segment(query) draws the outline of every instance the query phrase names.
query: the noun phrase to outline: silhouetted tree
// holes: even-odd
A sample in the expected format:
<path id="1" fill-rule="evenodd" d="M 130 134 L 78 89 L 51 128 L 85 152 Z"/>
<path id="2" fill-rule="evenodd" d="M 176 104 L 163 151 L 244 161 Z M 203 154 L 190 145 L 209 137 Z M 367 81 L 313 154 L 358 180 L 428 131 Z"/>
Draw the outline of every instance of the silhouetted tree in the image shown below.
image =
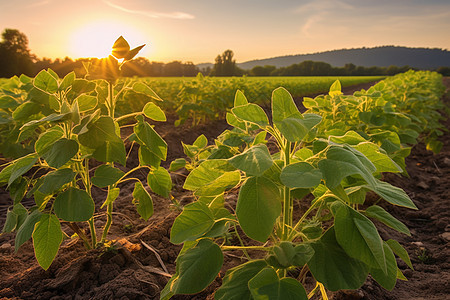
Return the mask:
<path id="1" fill-rule="evenodd" d="M 2 40 L 0 43 L 0 77 L 9 77 L 22 74 L 33 75 L 33 61 L 34 57 L 28 48 L 28 39 L 26 35 L 15 29 L 5 29 L 2 34 Z"/>

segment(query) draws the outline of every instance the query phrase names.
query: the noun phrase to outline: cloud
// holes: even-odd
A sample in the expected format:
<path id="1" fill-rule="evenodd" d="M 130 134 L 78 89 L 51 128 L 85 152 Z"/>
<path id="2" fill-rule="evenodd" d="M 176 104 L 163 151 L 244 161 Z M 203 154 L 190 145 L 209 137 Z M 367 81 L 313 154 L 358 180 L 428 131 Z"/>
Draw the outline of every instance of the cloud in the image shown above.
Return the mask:
<path id="1" fill-rule="evenodd" d="M 192 15 L 187 13 L 181 12 L 168 12 L 170 13 L 159 12 L 144 10 L 134 10 L 123 7 L 113 3 L 106 0 L 102 1 L 109 6 L 119 10 L 127 13 L 141 15 L 152 18 L 161 18 L 182 19 L 193 19 L 196 17 Z"/>
<path id="2" fill-rule="evenodd" d="M 25 7 L 28 8 L 35 8 L 37 7 L 44 6 L 51 3 L 51 1 L 47 0 L 43 0 L 45 1 L 35 2 L 30 4 Z"/>
<path id="3" fill-rule="evenodd" d="M 311 34 L 311 30 L 315 28 L 319 24 L 323 22 L 328 22 L 334 18 L 335 18 L 347 11 L 352 11 L 356 8 L 347 2 L 330 0 L 312 1 L 299 6 L 294 11 L 294 13 L 304 16 L 304 21 L 301 30 L 302 34 L 308 38 Z"/>

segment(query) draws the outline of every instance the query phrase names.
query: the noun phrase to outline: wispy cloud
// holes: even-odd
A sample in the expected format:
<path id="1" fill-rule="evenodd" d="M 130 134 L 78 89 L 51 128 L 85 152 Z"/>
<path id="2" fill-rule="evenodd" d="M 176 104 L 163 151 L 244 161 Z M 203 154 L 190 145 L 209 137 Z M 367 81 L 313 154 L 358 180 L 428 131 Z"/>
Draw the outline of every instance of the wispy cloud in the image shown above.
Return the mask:
<path id="1" fill-rule="evenodd" d="M 42 6 L 44 6 L 51 3 L 51 1 L 49 0 L 43 0 L 45 1 L 34 2 L 26 6 L 26 8 L 34 8 Z"/>
<path id="2" fill-rule="evenodd" d="M 106 0 L 102 1 L 109 6 L 119 10 L 127 13 L 141 15 L 152 18 L 161 18 L 182 19 L 193 19 L 196 17 L 192 15 L 187 13 L 181 12 L 167 12 L 169 13 L 144 10 L 135 10 L 129 9 L 111 2 Z"/>

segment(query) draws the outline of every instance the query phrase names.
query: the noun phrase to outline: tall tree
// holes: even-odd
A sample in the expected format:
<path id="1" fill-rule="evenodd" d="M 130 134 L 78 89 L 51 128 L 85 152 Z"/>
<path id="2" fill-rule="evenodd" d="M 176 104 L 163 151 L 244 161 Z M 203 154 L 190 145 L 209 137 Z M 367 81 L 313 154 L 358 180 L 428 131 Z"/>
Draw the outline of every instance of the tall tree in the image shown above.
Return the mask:
<path id="1" fill-rule="evenodd" d="M 25 34 L 15 29 L 5 29 L 2 34 L 2 40 L 0 43 L 0 77 L 9 77 L 22 74 L 33 75 L 33 61 L 34 57 L 28 48 L 28 39 Z"/>

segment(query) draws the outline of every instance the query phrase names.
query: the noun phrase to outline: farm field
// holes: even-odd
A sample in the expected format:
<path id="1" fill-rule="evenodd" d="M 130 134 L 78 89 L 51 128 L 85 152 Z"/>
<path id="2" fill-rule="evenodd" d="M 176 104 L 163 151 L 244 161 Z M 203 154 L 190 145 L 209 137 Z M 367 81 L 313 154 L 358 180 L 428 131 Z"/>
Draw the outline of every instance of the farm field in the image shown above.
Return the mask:
<path id="1" fill-rule="evenodd" d="M 63 240 L 56 258 L 45 272 L 36 261 L 32 242 L 27 242 L 14 254 L 15 233 L 3 233 L 0 237 L 0 275 L 3 279 L 0 284 L 0 297 L 28 299 L 158 299 L 170 276 L 177 273 L 176 260 L 182 246 L 178 243 L 174 244 L 171 235 L 171 229 L 182 208 L 195 201 L 197 197 L 184 184 L 189 173 L 187 167 L 169 172 L 172 184 L 169 198 L 164 190 L 145 187 L 152 197 L 154 214 L 146 220 L 133 202 L 136 189 L 135 185 L 119 183 L 120 193 L 114 203 L 114 211 L 106 249 L 86 250 L 80 238 L 68 238 Z M 450 272 L 449 225 L 450 137 L 448 132 L 442 131 L 437 135 L 429 134 L 420 139 L 407 127 L 400 135 L 404 141 L 421 140 L 419 144 L 412 146 L 411 154 L 405 158 L 404 153 L 395 147 L 389 154 L 395 162 L 407 172 L 409 176 L 386 172 L 382 176 L 383 180 L 403 189 L 419 210 L 412 210 L 384 203 L 380 205 L 408 227 L 412 235 L 401 234 L 375 220 L 375 224 L 383 240 L 396 239 L 408 252 L 415 270 L 410 270 L 403 260 L 397 258 L 397 267 L 409 281 L 398 280 L 392 291 L 385 290 L 370 276 L 357 291 L 327 292 L 330 299 L 445 299 L 450 293 L 449 281 Z M 136 103 L 131 109 L 120 103 L 116 107 L 119 117 L 131 112 L 144 109 L 144 115 L 167 145 L 165 159 L 161 159 L 156 168 L 172 169 L 171 162 L 182 157 L 189 159 L 181 141 L 187 145 L 193 145 L 202 133 L 210 146 L 225 129 L 231 129 L 229 117 L 226 113 L 233 107 L 234 95 L 237 89 L 241 89 L 250 102 L 260 104 L 265 110 L 269 110 L 270 93 L 278 86 L 285 86 L 299 105 L 303 96 L 326 93 L 336 78 L 321 78 L 325 81 L 319 84 L 316 77 L 312 79 L 317 85 L 309 83 L 299 84 L 298 78 L 257 79 L 226 79 L 227 93 L 216 87 L 224 85 L 219 79 L 201 78 L 156 80 L 148 78 L 142 79 L 165 101 L 160 106 L 166 111 L 167 121 L 162 123 L 162 117 L 143 103 Z M 201 293 L 189 296 L 176 295 L 171 299 L 213 299 L 213 294 L 224 281 L 227 270 L 245 262 L 245 255 L 239 250 L 225 252 L 223 265 L 220 269 L 218 277 Z M 315 133 L 319 136 L 342 136 L 359 123 L 339 124 L 339 118 L 323 115 L 322 122 Z M 378 81 L 382 78 L 340 78 L 343 93 L 348 95 L 365 88 L 359 97 L 371 97 L 377 90 L 365 93 L 371 85 L 366 82 Z M 197 107 L 206 107 L 202 101 L 210 96 L 194 97 L 207 85 L 212 85 L 211 94 L 230 94 L 216 110 L 204 110 L 204 114 L 198 115 Z M 96 207 L 95 226 L 99 228 L 106 226 L 110 217 L 102 210 L 98 210 L 108 193 L 108 189 L 93 187 L 92 192 Z M 365 122 L 372 125 L 360 129 L 376 140 L 384 129 L 378 112 L 372 109 L 371 114 L 363 115 Z M 137 167 L 141 164 L 142 153 L 131 146 L 133 141 L 125 143 L 127 154 L 127 170 Z M 0 228 L 6 223 L 6 211 L 13 201 L 4 185 L 0 191 Z M 322 115 L 323 106 L 315 105 L 324 99 L 320 97 L 306 99 L 299 107 Z M 440 115 L 443 128 L 450 128 L 449 117 L 443 108 L 438 114 L 432 117 L 438 125 Z M 230 210 L 234 210 L 238 198 L 237 189 L 226 194 Z M 449 94 L 450 80 L 443 78 L 447 91 L 443 99 L 446 106 L 450 104 Z M 308 275 L 303 283 L 309 293 L 314 287 L 314 280 Z M 131 128 L 125 124 L 121 133 L 122 137 L 129 137 L 132 133 Z M 347 106 L 353 103 L 351 98 L 346 98 L 348 102 L 335 113 L 345 113 Z M 135 176 L 145 183 L 146 175 L 143 170 L 138 170 Z M 146 144 L 142 134 L 135 129 L 137 143 Z M 34 199 L 26 198 L 21 203 L 28 208 L 34 204 Z M 368 194 L 368 202 L 377 202 L 373 194 Z M 306 207 L 295 203 L 295 209 L 306 211 Z M 327 132 L 331 123 L 334 127 L 333 133 Z M 329 98 L 339 90 L 332 88 Z M 230 241 L 236 243 L 237 238 L 230 235 Z M 189 109 L 183 109 L 181 103 L 188 104 Z M 310 299 L 320 299 L 319 293 Z M 436 155 L 425 147 L 436 150 Z M 51 161 L 59 167 L 64 164 Z M 260 91 L 259 95 L 251 93 L 256 90 Z M 242 80 L 248 80 L 242 87 Z M 172 83 L 176 88 L 168 88 Z M 195 91 L 189 95 L 188 89 Z M 375 108 L 381 105 L 378 101 Z"/>
<path id="2" fill-rule="evenodd" d="M 382 80 L 384 76 L 336 76 L 268 77 L 205 77 L 201 75 L 194 77 L 172 77 L 156 78 L 148 77 L 135 79 L 149 85 L 165 102 L 161 104 L 166 110 L 177 113 L 179 120 L 177 124 L 190 119 L 193 125 L 216 119 L 223 119 L 227 110 L 232 107 L 236 90 L 241 90 L 253 103 L 269 103 L 272 91 L 276 88 L 282 86 L 288 90 L 293 97 L 299 98 L 320 93 L 326 92 L 335 80 L 340 80 L 342 86 L 344 87 Z M 119 105 L 118 109 L 125 113 L 142 109 L 145 103 L 137 101 L 130 101 L 123 107 Z"/>

